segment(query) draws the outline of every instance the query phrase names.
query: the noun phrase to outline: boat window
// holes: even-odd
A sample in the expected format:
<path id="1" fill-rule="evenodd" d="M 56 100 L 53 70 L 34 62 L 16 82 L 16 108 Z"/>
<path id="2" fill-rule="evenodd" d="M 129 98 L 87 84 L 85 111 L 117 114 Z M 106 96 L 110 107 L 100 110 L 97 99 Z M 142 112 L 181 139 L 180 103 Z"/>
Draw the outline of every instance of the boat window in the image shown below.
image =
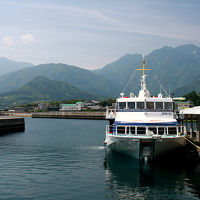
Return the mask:
<path id="1" fill-rule="evenodd" d="M 165 132 L 165 128 L 163 127 L 158 127 L 158 133 L 159 135 L 163 135 Z"/>
<path id="2" fill-rule="evenodd" d="M 172 109 L 172 103 L 170 102 L 166 102 L 164 103 L 165 105 L 165 109 L 170 110 Z"/>
<path id="3" fill-rule="evenodd" d="M 177 134 L 177 130 L 176 127 L 168 127 L 168 134 L 171 135 L 176 135 Z"/>
<path id="4" fill-rule="evenodd" d="M 126 109 L 126 102 L 120 102 L 118 103 L 119 107 L 117 108 L 122 109 Z"/>
<path id="5" fill-rule="evenodd" d="M 158 109 L 162 110 L 163 108 L 163 102 L 156 102 L 156 109 Z"/>
<path id="6" fill-rule="evenodd" d="M 130 132 L 130 127 L 126 127 L 126 134 L 129 134 Z"/>
<path id="7" fill-rule="evenodd" d="M 131 133 L 131 134 L 135 134 L 136 133 L 135 128 L 136 127 L 130 127 Z"/>
<path id="8" fill-rule="evenodd" d="M 135 109 L 135 102 L 128 102 L 128 109 Z"/>
<path id="9" fill-rule="evenodd" d="M 148 127 L 148 130 L 151 132 L 153 132 L 153 134 L 157 134 L 157 128 L 155 127 Z"/>
<path id="10" fill-rule="evenodd" d="M 144 127 L 137 127 L 137 134 L 146 134 L 146 128 Z"/>
<path id="11" fill-rule="evenodd" d="M 109 133 L 113 133 L 113 126 L 111 124 L 109 127 Z"/>
<path id="12" fill-rule="evenodd" d="M 117 126 L 117 133 L 120 134 L 125 134 L 125 127 L 123 126 Z"/>
<path id="13" fill-rule="evenodd" d="M 184 126 L 178 126 L 178 133 L 182 134 L 180 135 L 184 134 L 183 127 Z"/>
<path id="14" fill-rule="evenodd" d="M 144 102 L 137 102 L 137 109 L 141 109 L 140 110 L 144 109 Z"/>
<path id="15" fill-rule="evenodd" d="M 112 129 L 114 130 L 112 130 L 115 135 L 116 133 L 116 126 L 112 126 L 114 127 Z"/>
<path id="16" fill-rule="evenodd" d="M 146 108 L 150 110 L 154 109 L 154 102 L 146 102 Z"/>

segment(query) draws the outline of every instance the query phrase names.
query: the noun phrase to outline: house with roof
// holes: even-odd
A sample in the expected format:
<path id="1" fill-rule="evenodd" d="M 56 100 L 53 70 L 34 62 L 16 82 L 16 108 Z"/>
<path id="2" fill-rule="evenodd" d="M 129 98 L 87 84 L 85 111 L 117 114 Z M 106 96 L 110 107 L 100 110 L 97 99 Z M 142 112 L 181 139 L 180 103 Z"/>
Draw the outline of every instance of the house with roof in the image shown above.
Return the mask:
<path id="1" fill-rule="evenodd" d="M 180 110 L 181 110 L 193 107 L 193 103 L 190 101 L 176 101 L 175 104 L 177 109 Z"/>
<path id="2" fill-rule="evenodd" d="M 83 104 L 83 102 L 76 102 L 76 104 L 61 104 L 60 107 L 60 111 L 78 111 L 82 110 Z"/>

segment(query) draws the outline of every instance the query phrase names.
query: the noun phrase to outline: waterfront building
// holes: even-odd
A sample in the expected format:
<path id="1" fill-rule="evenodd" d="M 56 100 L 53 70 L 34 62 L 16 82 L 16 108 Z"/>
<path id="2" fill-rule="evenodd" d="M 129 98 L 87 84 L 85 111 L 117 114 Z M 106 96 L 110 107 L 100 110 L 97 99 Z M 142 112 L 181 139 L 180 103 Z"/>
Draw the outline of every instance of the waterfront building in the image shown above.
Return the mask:
<path id="1" fill-rule="evenodd" d="M 190 101 L 179 101 L 175 102 L 175 103 L 178 110 L 183 110 L 184 109 L 193 107 L 193 103 Z"/>
<path id="2" fill-rule="evenodd" d="M 76 102 L 76 104 L 61 104 L 60 107 L 61 107 L 60 111 L 77 111 L 75 110 L 79 111 L 82 110 L 83 104 L 83 102 Z"/>

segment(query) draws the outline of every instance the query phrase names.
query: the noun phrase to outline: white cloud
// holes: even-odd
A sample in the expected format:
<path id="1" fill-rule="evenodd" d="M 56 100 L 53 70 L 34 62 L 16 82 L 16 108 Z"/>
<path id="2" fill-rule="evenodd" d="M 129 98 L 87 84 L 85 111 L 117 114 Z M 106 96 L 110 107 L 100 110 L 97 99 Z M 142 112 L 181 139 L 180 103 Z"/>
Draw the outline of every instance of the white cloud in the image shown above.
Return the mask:
<path id="1" fill-rule="evenodd" d="M 8 45 L 6 46 L 11 46 L 15 45 L 15 41 L 13 37 L 9 36 L 5 36 L 2 40 L 3 44 Z"/>
<path id="2" fill-rule="evenodd" d="M 21 35 L 20 38 L 23 43 L 26 44 L 34 43 L 35 42 L 35 38 L 33 34 L 23 34 L 25 35 Z"/>

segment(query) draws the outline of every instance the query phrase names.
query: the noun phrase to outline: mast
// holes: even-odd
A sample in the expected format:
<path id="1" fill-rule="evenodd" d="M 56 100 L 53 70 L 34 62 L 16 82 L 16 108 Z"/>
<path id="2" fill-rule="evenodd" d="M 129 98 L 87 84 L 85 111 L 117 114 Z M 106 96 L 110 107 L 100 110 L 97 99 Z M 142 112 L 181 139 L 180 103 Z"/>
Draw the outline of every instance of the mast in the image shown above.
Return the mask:
<path id="1" fill-rule="evenodd" d="M 135 69 L 138 70 L 142 70 L 143 72 L 142 78 L 141 81 L 141 90 L 139 94 L 141 93 L 142 90 L 142 92 L 144 97 L 148 97 L 149 95 L 149 91 L 147 90 L 146 83 L 146 76 L 148 75 L 145 75 L 145 70 L 153 70 L 151 69 L 145 69 L 145 59 L 143 54 L 143 68 L 141 69 Z"/>

